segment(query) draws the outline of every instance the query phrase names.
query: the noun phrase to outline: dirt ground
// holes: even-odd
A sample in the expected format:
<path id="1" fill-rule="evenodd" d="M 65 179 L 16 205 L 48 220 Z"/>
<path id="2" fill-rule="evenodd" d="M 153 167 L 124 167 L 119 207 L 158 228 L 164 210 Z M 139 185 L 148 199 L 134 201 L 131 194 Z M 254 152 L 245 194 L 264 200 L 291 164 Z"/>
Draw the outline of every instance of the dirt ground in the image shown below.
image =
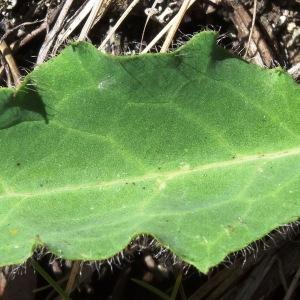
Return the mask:
<path id="1" fill-rule="evenodd" d="M 268 237 L 231 256 L 207 275 L 201 274 L 158 245 L 149 237 L 142 237 L 132 243 L 122 254 L 107 262 L 75 263 L 56 259 L 46 252 L 34 254 L 41 266 L 65 289 L 67 285 L 71 299 L 161 299 L 152 292 L 133 281 L 132 279 L 142 280 L 169 294 L 178 279 L 182 278 L 177 298 L 194 300 L 207 299 L 211 300 L 224 299 L 248 300 L 257 299 L 300 299 L 299 279 L 300 275 L 300 237 L 298 224 L 286 225 L 274 232 Z M 151 42 L 157 35 L 179 11 L 184 0 L 164 0 L 104 0 L 101 7 L 96 7 L 98 1 L 62 0 L 0 0 L 0 85 L 5 86 L 17 86 L 21 79 L 38 64 L 56 55 L 72 41 L 87 40 L 106 51 L 116 55 L 131 55 L 146 51 L 159 52 L 164 45 L 165 36 L 153 44 Z M 169 50 L 175 49 L 187 40 L 195 33 L 205 29 L 217 30 L 220 35 L 219 42 L 222 46 L 252 62 L 265 67 L 275 67 L 280 66 L 285 69 L 298 81 L 300 80 L 300 0 L 198 0 L 185 12 Z M 6 268 L 0 271 L 0 299 L 10 300 L 43 299 L 60 299 L 54 289 L 36 272 L 32 268 L 29 261 L 26 265 L 15 268 Z M 136 4 L 115 31 L 114 26 L 120 19 L 121 15 L 136 1 Z M 95 13 L 90 23 L 88 13 L 94 9 Z"/>

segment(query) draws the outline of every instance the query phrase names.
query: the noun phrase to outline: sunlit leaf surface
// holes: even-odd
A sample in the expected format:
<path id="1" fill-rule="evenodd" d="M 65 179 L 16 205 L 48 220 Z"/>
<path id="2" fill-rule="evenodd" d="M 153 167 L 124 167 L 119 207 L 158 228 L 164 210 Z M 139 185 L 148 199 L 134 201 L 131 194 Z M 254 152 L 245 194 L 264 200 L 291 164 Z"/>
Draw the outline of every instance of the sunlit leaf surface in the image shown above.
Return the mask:
<path id="1" fill-rule="evenodd" d="M 205 272 L 223 260 L 225 256 L 244 247 L 282 224 L 296 220 L 300 215 L 300 90 L 298 85 L 281 70 L 264 70 L 247 63 L 215 45 L 215 33 L 203 32 L 192 39 L 184 46 L 170 54 L 141 55 L 132 57 L 113 57 L 99 53 L 93 46 L 85 43 L 74 44 L 65 49 L 62 54 L 36 69 L 16 92 L 7 88 L 0 91 L 0 265 L 18 264 L 27 259 L 38 245 L 44 245 L 55 254 L 68 259 L 91 260 L 105 259 L 118 253 L 137 235 L 145 233 L 151 235 L 185 261 Z"/>

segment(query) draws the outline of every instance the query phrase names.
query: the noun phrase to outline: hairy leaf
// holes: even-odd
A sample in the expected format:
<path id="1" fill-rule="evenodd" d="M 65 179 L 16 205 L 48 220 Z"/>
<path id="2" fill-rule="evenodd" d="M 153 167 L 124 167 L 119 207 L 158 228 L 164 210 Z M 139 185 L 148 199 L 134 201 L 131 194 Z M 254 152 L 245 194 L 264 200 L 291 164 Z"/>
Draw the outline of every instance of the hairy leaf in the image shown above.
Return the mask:
<path id="1" fill-rule="evenodd" d="M 129 57 L 114 57 L 99 53 L 92 45 L 81 43 L 69 46 L 57 57 L 42 65 L 29 75 L 19 90 L 0 89 L 0 265 L 21 263 L 29 257 L 36 246 L 43 245 L 55 254 L 68 259 L 96 260 L 109 258 L 123 249 L 138 234 L 150 234 L 181 258 L 205 273 L 230 253 L 242 248 L 283 224 L 297 220 L 300 215 L 300 90 L 298 85 L 281 70 L 263 70 L 234 56 L 215 45 L 215 33 L 203 32 L 192 39 L 184 46 L 170 54 L 154 54 Z"/>

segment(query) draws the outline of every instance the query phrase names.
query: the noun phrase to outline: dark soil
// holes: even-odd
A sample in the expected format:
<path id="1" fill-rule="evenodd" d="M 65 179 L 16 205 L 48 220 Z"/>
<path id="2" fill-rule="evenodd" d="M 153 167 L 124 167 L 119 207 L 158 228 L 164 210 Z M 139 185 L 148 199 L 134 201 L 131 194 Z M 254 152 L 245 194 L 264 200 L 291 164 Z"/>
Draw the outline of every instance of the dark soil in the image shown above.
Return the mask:
<path id="1" fill-rule="evenodd" d="M 224 263 L 210 271 L 208 275 L 201 274 L 195 269 L 184 264 L 172 254 L 160 247 L 149 237 L 142 237 L 130 245 L 122 254 L 107 262 L 94 262 L 81 264 L 71 295 L 71 299 L 161 299 L 145 288 L 132 281 L 133 278 L 145 281 L 170 295 L 177 277 L 183 275 L 182 284 L 176 299 L 215 299 L 241 300 L 272 299 L 300 299 L 300 291 L 298 279 L 300 275 L 300 236 L 298 228 L 295 224 L 283 227 L 264 240 L 253 244 L 246 249 L 229 257 Z M 280 66 L 290 71 L 296 80 L 300 80 L 300 0 L 258 0 L 257 15 L 250 48 L 245 58 L 255 63 L 268 67 Z M 57 0 L 0 0 L 0 38 L 10 47 L 18 69 L 22 76 L 34 68 L 43 44 L 57 20 L 63 1 Z M 195 33 L 207 28 L 219 31 L 220 35 L 219 43 L 231 51 L 243 56 L 246 51 L 253 12 L 254 0 L 198 0 L 187 12 L 181 25 L 172 48 L 176 48 Z M 147 17 L 145 11 L 152 6 L 153 0 L 141 0 L 107 44 L 105 50 L 114 54 L 130 54 L 137 53 L 146 46 L 176 13 L 183 1 L 162 0 L 160 11 L 150 18 L 141 46 L 141 38 Z M 32 299 L 59 299 L 52 286 L 39 290 L 48 284 L 38 273 L 34 273 L 29 260 L 26 265 L 14 269 L 7 268 L 0 271 L 0 298 L 5 300 Z M 109 30 L 132 1 L 106 0 L 107 6 L 100 19 L 89 32 L 88 39 L 97 46 L 102 42 Z M 72 263 L 67 261 L 53 259 L 50 254 L 38 254 L 33 255 L 44 269 L 64 288 L 70 279 Z M 5 62 L 5 54 L 1 53 L 0 63 L 6 67 L 0 72 L 0 82 L 3 86 L 14 85 L 14 79 Z M 78 38 L 83 26 L 84 20 L 56 51 L 47 53 L 47 59 L 60 52 L 65 45 Z M 83 1 L 76 0 L 72 5 L 62 25 L 61 31 L 80 8 Z M 292 295 L 288 295 L 288 289 L 294 279 L 295 285 Z M 151 50 L 159 52 L 163 39 Z M 171 14 L 162 17 L 169 7 Z M 47 25 L 43 28 L 46 17 Z"/>

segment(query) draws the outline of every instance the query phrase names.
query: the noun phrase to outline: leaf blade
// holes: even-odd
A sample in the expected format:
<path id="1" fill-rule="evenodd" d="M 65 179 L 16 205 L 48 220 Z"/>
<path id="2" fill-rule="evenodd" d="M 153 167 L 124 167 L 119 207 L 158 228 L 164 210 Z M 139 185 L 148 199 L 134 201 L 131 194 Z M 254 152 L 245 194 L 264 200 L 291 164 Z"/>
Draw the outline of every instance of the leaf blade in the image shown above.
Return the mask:
<path id="1" fill-rule="evenodd" d="M 2 245 L 10 245 L 10 251 L 0 247 L 7 257 L 1 258 L 0 265 L 22 262 L 30 253 L 33 246 L 42 242 L 53 252 L 69 259 L 104 259 L 117 253 L 136 236 L 143 233 L 151 234 L 183 259 L 205 272 L 231 252 L 238 250 L 282 224 L 296 220 L 300 214 L 299 202 L 300 160 L 299 116 L 300 108 L 299 87 L 287 76 L 276 70 L 263 70 L 246 63 L 215 46 L 215 36 L 211 33 L 204 32 L 174 53 L 166 55 L 149 55 L 134 57 L 111 57 L 100 54 L 89 44 L 80 44 L 69 47 L 58 57 L 43 65 L 29 76 L 34 85 L 34 100 L 41 104 L 33 111 L 22 105 L 20 123 L 0 130 L 0 163 L 2 167 L 0 176 L 6 183 L 0 196 L 0 228 L 4 233 Z M 29 98 L 26 83 L 16 93 L 16 106 Z M 249 72 L 256 87 L 249 85 Z M 48 216 L 45 221 L 39 216 Z"/>

